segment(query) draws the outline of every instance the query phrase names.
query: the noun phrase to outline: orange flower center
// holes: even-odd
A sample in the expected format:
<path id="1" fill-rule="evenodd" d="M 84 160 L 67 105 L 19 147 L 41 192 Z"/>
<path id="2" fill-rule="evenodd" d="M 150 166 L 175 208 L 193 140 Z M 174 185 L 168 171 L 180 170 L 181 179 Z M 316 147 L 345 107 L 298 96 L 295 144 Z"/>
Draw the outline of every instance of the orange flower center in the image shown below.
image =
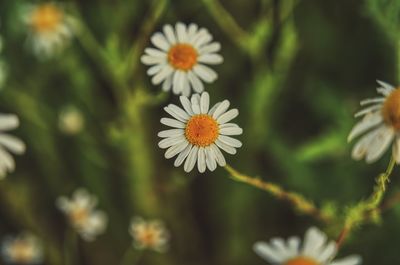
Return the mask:
<path id="1" fill-rule="evenodd" d="M 190 143 L 196 146 L 204 147 L 210 145 L 215 142 L 218 137 L 219 133 L 219 128 L 218 124 L 215 119 L 210 116 L 206 114 L 198 114 L 200 115 L 195 115 L 191 117 L 191 118 L 187 123 L 185 130 L 185 136 Z"/>
<path id="2" fill-rule="evenodd" d="M 72 223 L 79 226 L 84 224 L 89 216 L 89 214 L 87 210 L 85 209 L 79 209 L 72 211 L 70 217 Z"/>
<path id="3" fill-rule="evenodd" d="M 320 264 L 316 261 L 307 257 L 297 257 L 295 258 L 290 260 L 283 265 L 318 265 Z"/>
<path id="4" fill-rule="evenodd" d="M 383 117 L 386 123 L 387 124 L 391 126 L 395 129 L 399 131 L 400 131 L 400 88 L 398 88 L 392 92 L 386 99 L 383 105 L 382 112 Z"/>
<path id="5" fill-rule="evenodd" d="M 31 19 L 31 24 L 34 30 L 38 32 L 47 32 L 55 30 L 56 27 L 60 24 L 63 19 L 64 15 L 62 11 L 54 5 L 52 4 L 43 4 L 35 9 L 33 12 Z"/>
<path id="6" fill-rule="evenodd" d="M 192 69 L 192 67 L 196 64 L 198 55 L 196 50 L 191 45 L 187 44 L 177 44 L 170 48 L 170 49 L 168 53 L 168 59 L 170 64 L 176 69 L 187 71 Z"/>
<path id="7" fill-rule="evenodd" d="M 152 229 L 147 229 L 147 230 L 140 234 L 138 240 L 144 245 L 151 247 L 155 246 L 157 241 L 157 237 L 155 231 L 151 230 Z"/>

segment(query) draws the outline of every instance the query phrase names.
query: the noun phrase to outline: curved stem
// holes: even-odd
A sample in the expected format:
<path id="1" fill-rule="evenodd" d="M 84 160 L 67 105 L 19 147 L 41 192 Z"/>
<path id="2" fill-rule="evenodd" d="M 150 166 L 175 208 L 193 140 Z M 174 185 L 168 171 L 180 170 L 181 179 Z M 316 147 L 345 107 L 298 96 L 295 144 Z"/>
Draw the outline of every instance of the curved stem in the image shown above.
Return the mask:
<path id="1" fill-rule="evenodd" d="M 78 248 L 77 243 L 78 238 L 76 233 L 72 228 L 68 228 L 65 235 L 64 241 L 64 245 L 65 265 L 76 265 L 77 263 Z"/>
<path id="2" fill-rule="evenodd" d="M 296 209 L 301 213 L 310 215 L 321 221 L 326 222 L 330 222 L 332 218 L 323 213 L 316 207 L 314 203 L 299 194 L 294 192 L 286 191 L 278 185 L 273 183 L 267 182 L 262 181 L 261 179 L 248 176 L 242 174 L 230 166 L 226 164 L 225 168 L 231 176 L 232 179 L 239 182 L 245 183 L 249 185 L 265 191 L 269 193 L 273 196 L 279 199 L 284 200 L 288 202 Z"/>

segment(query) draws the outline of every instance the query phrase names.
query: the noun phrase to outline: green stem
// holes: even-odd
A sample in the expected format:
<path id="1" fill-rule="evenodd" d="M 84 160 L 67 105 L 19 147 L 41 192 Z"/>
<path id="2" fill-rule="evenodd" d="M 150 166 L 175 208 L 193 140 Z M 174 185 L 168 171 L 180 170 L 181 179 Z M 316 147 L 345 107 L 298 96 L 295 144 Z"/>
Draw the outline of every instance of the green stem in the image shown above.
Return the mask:
<path id="1" fill-rule="evenodd" d="M 134 250 L 132 246 L 130 246 L 125 252 L 121 260 L 120 265 L 136 265 L 141 259 L 143 255 L 143 251 L 138 252 Z"/>
<path id="2" fill-rule="evenodd" d="M 78 243 L 78 239 L 77 234 L 73 229 L 74 228 L 68 228 L 65 235 L 64 244 L 65 265 L 77 265 L 78 248 L 77 243 Z"/>
<path id="3" fill-rule="evenodd" d="M 267 182 L 262 181 L 261 179 L 248 176 L 242 174 L 230 166 L 226 164 L 225 168 L 231 176 L 233 180 L 244 183 L 257 188 L 265 191 L 269 193 L 273 196 L 277 198 L 288 202 L 296 209 L 301 213 L 305 214 L 310 215 L 321 221 L 326 222 L 330 222 L 332 218 L 328 216 L 323 213 L 316 207 L 314 203 L 299 194 L 294 192 L 286 191 L 278 185 L 273 183 Z"/>

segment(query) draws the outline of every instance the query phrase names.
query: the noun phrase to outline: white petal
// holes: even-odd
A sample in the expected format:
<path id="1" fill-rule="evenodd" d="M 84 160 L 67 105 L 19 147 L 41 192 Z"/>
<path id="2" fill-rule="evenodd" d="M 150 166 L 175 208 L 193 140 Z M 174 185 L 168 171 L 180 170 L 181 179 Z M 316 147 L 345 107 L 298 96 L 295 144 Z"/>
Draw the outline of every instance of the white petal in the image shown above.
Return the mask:
<path id="1" fill-rule="evenodd" d="M 201 110 L 200 112 L 200 96 L 198 94 L 194 94 L 193 96 L 192 94 L 191 101 L 191 107 L 194 113 L 196 114 L 200 114 Z"/>
<path id="2" fill-rule="evenodd" d="M 217 162 L 219 166 L 224 167 L 226 165 L 226 161 L 222 153 L 218 147 L 214 144 L 211 144 L 210 147 L 211 148 L 213 152 Z"/>
<path id="3" fill-rule="evenodd" d="M 285 257 L 282 257 L 279 252 L 278 252 L 269 246 L 267 243 L 263 242 L 258 242 L 254 244 L 253 249 L 255 252 L 257 254 L 262 258 L 268 262 L 275 263 L 281 263 L 285 261 Z"/>
<path id="4" fill-rule="evenodd" d="M 183 109 L 173 104 L 169 104 L 168 107 L 171 110 L 175 113 L 175 115 L 179 117 L 185 121 L 187 121 L 190 117 Z"/>
<path id="5" fill-rule="evenodd" d="M 228 136 L 223 135 L 219 135 L 218 140 L 219 140 L 224 143 L 231 146 L 236 148 L 240 148 L 242 145 L 242 143 L 238 140 Z"/>
<path id="6" fill-rule="evenodd" d="M 194 113 L 191 107 L 191 103 L 189 99 L 185 96 L 180 96 L 180 100 L 182 105 L 185 110 L 190 116 L 194 115 Z"/>
<path id="7" fill-rule="evenodd" d="M 216 42 L 214 42 L 212 43 L 204 46 L 199 49 L 199 54 L 213 53 L 218 52 L 221 48 L 221 47 L 220 43 Z"/>
<path id="8" fill-rule="evenodd" d="M 274 247 L 277 252 L 279 252 L 279 255 L 285 259 L 286 260 L 291 258 L 290 251 L 289 252 L 284 241 L 282 238 L 272 238 L 271 241 L 270 245 Z"/>
<path id="9" fill-rule="evenodd" d="M 205 148 L 206 159 L 206 163 L 208 168 L 210 171 L 214 171 L 216 169 L 217 165 L 216 158 L 213 149 L 209 146 Z"/>
<path id="10" fill-rule="evenodd" d="M 196 64 L 193 68 L 194 73 L 199 76 L 202 80 L 208 83 L 214 82 L 217 78 L 217 74 L 215 71 L 208 67 L 204 65 L 200 64 Z"/>
<path id="11" fill-rule="evenodd" d="M 367 151 L 366 158 L 366 162 L 368 163 L 372 163 L 379 159 L 387 149 L 390 144 L 392 141 L 394 136 L 394 132 L 392 128 L 386 126 L 382 126 L 375 137 L 371 139 L 370 145 Z"/>
<path id="12" fill-rule="evenodd" d="M 157 49 L 151 48 L 146 48 L 145 51 L 149 56 L 153 57 L 162 58 L 166 59 L 167 55 L 166 53 Z"/>
<path id="13" fill-rule="evenodd" d="M 208 93 L 207 92 L 203 92 L 201 95 L 200 104 L 200 109 L 202 114 L 207 114 L 207 113 L 209 109 L 209 104 L 210 98 Z"/>
<path id="14" fill-rule="evenodd" d="M 166 37 L 166 38 L 171 45 L 175 44 L 177 42 L 176 39 L 176 38 L 173 27 L 170 25 L 168 24 L 163 27 L 163 31 Z"/>
<path id="15" fill-rule="evenodd" d="M 202 147 L 200 147 L 198 151 L 198 157 L 197 161 L 198 171 L 201 173 L 205 172 L 206 168 L 206 160 L 205 149 Z"/>
<path id="16" fill-rule="evenodd" d="M 182 135 L 184 134 L 184 130 L 182 129 L 170 129 L 168 130 L 164 130 L 158 133 L 158 137 L 166 138 L 167 137 L 172 137 Z"/>
<path id="17" fill-rule="evenodd" d="M 175 70 L 175 72 L 173 78 L 173 93 L 175 94 L 179 94 L 183 91 L 184 87 L 184 84 L 185 72 L 184 72 L 180 70 Z"/>
<path id="18" fill-rule="evenodd" d="M 209 111 L 208 113 L 210 116 L 214 116 L 212 115 L 214 114 L 216 110 L 219 106 L 221 103 L 222 102 L 220 102 L 216 103 Z"/>
<path id="19" fill-rule="evenodd" d="M 189 172 L 193 169 L 195 165 L 197 160 L 198 148 L 197 146 L 193 146 L 189 153 L 189 154 L 187 158 L 184 165 L 184 170 L 185 172 Z"/>
<path id="20" fill-rule="evenodd" d="M 15 162 L 13 158 L 7 151 L 0 147 L 0 161 L 1 167 L 5 166 L 6 171 L 12 172 L 15 168 Z"/>
<path id="21" fill-rule="evenodd" d="M 170 45 L 164 35 L 158 32 L 151 37 L 151 41 L 153 44 L 155 46 L 165 51 L 168 51 L 170 47 Z"/>
<path id="22" fill-rule="evenodd" d="M 150 76 L 154 75 L 161 71 L 166 65 L 167 64 L 159 64 L 155 65 L 151 67 L 147 70 L 147 74 Z"/>
<path id="23" fill-rule="evenodd" d="M 230 104 L 231 103 L 227 100 L 224 100 L 216 109 L 212 115 L 214 119 L 218 119 L 220 115 L 221 115 L 229 108 Z"/>
<path id="24" fill-rule="evenodd" d="M 192 23 L 188 26 L 187 36 L 188 34 L 188 41 L 190 44 L 193 38 L 196 34 L 198 30 L 198 26 L 196 24 Z"/>
<path id="25" fill-rule="evenodd" d="M 366 115 L 363 119 L 356 124 L 351 131 L 347 139 L 348 142 L 352 141 L 353 139 L 362 134 L 366 131 L 381 123 L 383 121 L 382 117 L 379 112 L 374 114 L 370 114 Z"/>
<path id="26" fill-rule="evenodd" d="M 217 121 L 219 124 L 223 124 L 228 122 L 235 118 L 239 115 L 239 111 L 236 109 L 232 109 L 219 116 L 219 119 L 218 117 Z"/>
<path id="27" fill-rule="evenodd" d="M 353 255 L 342 259 L 331 262 L 329 265 L 360 265 L 362 261 L 362 258 L 360 256 L 356 255 Z"/>
<path id="28" fill-rule="evenodd" d="M 190 88 L 190 84 L 188 78 L 188 74 L 185 72 L 182 79 L 182 84 L 183 88 L 182 93 L 183 95 L 188 97 L 189 95 L 190 97 L 190 92 L 191 92 Z"/>
<path id="29" fill-rule="evenodd" d="M 19 120 L 17 115 L 13 114 L 0 114 L 0 130 L 2 131 L 11 130 L 17 128 L 19 125 Z"/>
<path id="30" fill-rule="evenodd" d="M 292 256 L 297 256 L 299 255 L 300 245 L 300 241 L 299 237 L 293 236 L 294 237 L 290 237 L 287 242 L 287 246 L 288 250 Z"/>
<path id="31" fill-rule="evenodd" d="M 198 49 L 202 46 L 207 44 L 212 41 L 212 35 L 207 32 L 202 34 L 194 41 L 193 46 Z"/>
<path id="32" fill-rule="evenodd" d="M 185 128 L 185 124 L 177 120 L 169 118 L 163 118 L 159 121 L 163 124 L 171 127 L 178 128 L 183 128 L 181 129 Z"/>
<path id="33" fill-rule="evenodd" d="M 190 152 L 192 148 L 192 145 L 189 144 L 178 156 L 175 161 L 174 164 L 175 167 L 179 167 L 183 162 Z"/>
<path id="34" fill-rule="evenodd" d="M 170 147 L 166 152 L 164 157 L 168 159 L 173 157 L 184 150 L 189 144 L 187 141 L 184 141 L 180 143 Z"/>
<path id="35" fill-rule="evenodd" d="M 227 144 L 223 142 L 218 139 L 217 139 L 215 143 L 217 146 L 229 154 L 233 154 L 232 155 L 236 154 L 236 149 L 230 145 Z"/>
<path id="36" fill-rule="evenodd" d="M 162 85 L 162 90 L 166 92 L 169 91 L 172 85 L 172 73 L 171 75 L 167 77 L 164 81 Z"/>
<path id="37" fill-rule="evenodd" d="M 383 125 L 374 130 L 370 132 L 369 132 L 361 138 L 360 139 L 354 146 L 352 152 L 352 158 L 356 160 L 361 160 L 366 154 L 368 150 L 371 140 L 372 140 Z"/>
<path id="38" fill-rule="evenodd" d="M 375 104 L 377 105 L 373 105 L 361 110 L 362 111 L 358 111 L 354 116 L 354 117 L 358 117 L 363 116 L 363 115 L 372 113 L 377 110 L 380 110 L 382 108 L 382 104 Z"/>
<path id="39" fill-rule="evenodd" d="M 186 30 L 186 25 L 180 22 L 178 22 L 175 27 L 178 40 L 178 42 L 182 43 L 186 43 L 188 40 L 188 38 Z"/>
<path id="40" fill-rule="evenodd" d="M 171 137 L 162 139 L 158 144 L 159 147 L 163 149 L 165 149 L 171 146 L 177 145 L 181 144 L 181 143 L 186 141 L 186 138 L 183 136 L 178 136 L 174 137 Z"/>
<path id="41" fill-rule="evenodd" d="M 190 82 L 191 85 L 196 93 L 200 93 L 204 91 L 204 86 L 203 84 L 197 76 L 192 71 L 188 71 L 188 78 Z"/>
<path id="42" fill-rule="evenodd" d="M 239 127 L 229 127 L 225 128 L 220 128 L 219 133 L 223 135 L 241 135 L 243 133 L 243 129 Z"/>
<path id="43" fill-rule="evenodd" d="M 141 58 L 141 62 L 146 65 L 148 65 L 161 64 L 166 63 L 166 58 L 156 57 L 151 56 L 147 55 L 142 55 Z"/>
<path id="44" fill-rule="evenodd" d="M 10 151 L 15 154 L 22 154 L 25 152 L 26 148 L 26 147 L 25 143 L 18 138 L 14 136 L 6 134 L 0 134 L 0 145 L 2 145 L 8 149 Z"/>
<path id="45" fill-rule="evenodd" d="M 319 254 L 317 258 L 319 262 L 320 262 L 324 263 L 328 261 L 335 256 L 337 251 L 337 247 L 336 242 L 332 241 L 331 240 Z"/>
<path id="46" fill-rule="evenodd" d="M 311 227 L 311 228 L 307 230 L 304 241 L 303 249 L 302 250 L 302 254 L 305 256 L 316 258 L 319 254 L 321 250 L 327 239 L 327 237 L 325 234 L 315 227 Z"/>
<path id="47" fill-rule="evenodd" d="M 378 80 L 376 80 L 378 84 L 382 86 L 382 89 L 378 88 L 377 91 L 382 94 L 386 96 L 387 96 L 396 88 L 391 85 L 385 82 Z"/>
<path id="48" fill-rule="evenodd" d="M 378 97 L 380 98 L 363 99 L 365 100 L 360 101 L 360 105 L 362 106 L 373 103 L 382 103 L 387 99 L 383 97 Z"/>
<path id="49" fill-rule="evenodd" d="M 151 80 L 154 85 L 158 85 L 159 84 L 163 81 L 173 73 L 174 69 L 168 65 L 166 65 L 160 72 L 153 76 L 152 80 Z"/>
<path id="50" fill-rule="evenodd" d="M 223 62 L 223 57 L 221 55 L 217 54 L 203 54 L 205 55 L 200 55 L 198 58 L 198 62 L 209 64 L 219 64 Z"/>

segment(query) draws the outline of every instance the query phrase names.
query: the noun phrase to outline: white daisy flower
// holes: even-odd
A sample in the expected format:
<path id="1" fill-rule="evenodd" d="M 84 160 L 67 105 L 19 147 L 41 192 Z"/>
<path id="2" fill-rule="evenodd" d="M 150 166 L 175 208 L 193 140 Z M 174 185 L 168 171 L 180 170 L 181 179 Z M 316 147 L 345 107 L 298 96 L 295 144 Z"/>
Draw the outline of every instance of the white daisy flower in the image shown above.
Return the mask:
<path id="1" fill-rule="evenodd" d="M 60 210 L 68 217 L 70 223 L 74 227 L 84 240 L 89 241 L 93 241 L 96 237 L 104 232 L 106 228 L 108 219 L 106 215 L 103 211 L 95 210 L 95 206 L 97 205 L 97 198 L 93 195 L 89 194 L 86 190 L 81 188 L 77 190 L 73 193 L 72 199 L 69 199 L 63 196 L 57 199 L 57 205 Z"/>
<path id="2" fill-rule="evenodd" d="M 28 233 L 24 233 L 19 235 L 15 237 L 7 237 L 3 240 L 1 249 L 3 257 L 6 263 L 17 264 L 37 264 L 42 263 L 43 259 L 43 252 L 41 242 L 34 236 Z"/>
<path id="3" fill-rule="evenodd" d="M 60 112 L 59 117 L 59 128 L 62 133 L 69 135 L 75 135 L 81 132 L 84 127 L 85 124 L 85 120 L 80 110 L 75 107 L 71 106 L 67 106 L 69 107 L 66 107 Z"/>
<path id="4" fill-rule="evenodd" d="M 303 244 L 301 245 L 299 237 L 291 237 L 285 243 L 285 240 L 281 238 L 277 238 L 271 239 L 269 243 L 263 242 L 256 242 L 253 248 L 256 253 L 272 265 L 356 265 L 361 264 L 361 258 L 356 255 L 349 256 L 343 259 L 333 261 L 333 260 L 337 253 L 337 246 L 335 240 L 328 241 L 327 236 L 317 228 L 311 226 L 306 233 Z"/>
<path id="5" fill-rule="evenodd" d="M 46 59 L 60 52 L 68 43 L 72 36 L 72 28 L 68 22 L 69 18 L 60 5 L 53 2 L 48 2 L 31 6 L 27 6 L 23 11 L 22 18 L 25 23 L 29 28 L 29 34 L 28 41 L 32 46 L 33 51 L 40 59 Z"/>
<path id="6" fill-rule="evenodd" d="M 354 117 L 363 117 L 352 129 L 348 137 L 349 142 L 361 135 L 364 134 L 355 145 L 352 151 L 352 157 L 357 160 L 365 159 L 367 163 L 371 163 L 377 161 L 384 153 L 393 142 L 392 154 L 397 163 L 400 164 L 400 88 L 396 88 L 391 85 L 381 81 L 377 81 L 380 86 L 376 89 L 381 96 L 374 98 L 364 100 L 360 102 L 361 106 L 368 106 L 356 113 Z"/>
<path id="7" fill-rule="evenodd" d="M 0 114 L 0 179 L 5 178 L 8 172 L 13 172 L 15 169 L 15 160 L 9 152 L 20 155 L 24 153 L 26 149 L 25 144 L 18 138 L 14 136 L 8 134 L 3 132 L 15 129 L 19 126 L 19 120 L 17 116 L 13 114 Z"/>
<path id="8" fill-rule="evenodd" d="M 178 168 L 185 160 L 184 167 L 185 172 L 190 172 L 194 167 L 197 161 L 197 167 L 199 172 L 205 172 L 206 167 L 211 171 L 215 170 L 218 163 L 221 167 L 226 165 L 225 159 L 220 149 L 230 154 L 236 154 L 236 148 L 242 147 L 242 142 L 229 136 L 242 134 L 243 130 L 237 125 L 229 122 L 233 119 L 238 116 L 239 112 L 237 109 L 228 110 L 230 102 L 225 100 L 216 104 L 209 110 L 209 95 L 206 91 L 201 94 L 193 94 L 190 101 L 186 96 L 181 96 L 180 99 L 183 109 L 173 104 L 169 105 L 163 109 L 174 118 L 162 118 L 161 123 L 173 128 L 168 130 L 161 131 L 158 136 L 164 138 L 158 144 L 160 148 L 167 149 L 164 156 L 168 159 L 178 155 L 174 164 Z"/>
<path id="9" fill-rule="evenodd" d="M 160 220 L 155 220 L 147 221 L 140 217 L 136 217 L 132 219 L 130 226 L 129 232 L 132 237 L 134 241 L 134 247 L 138 249 L 151 249 L 159 252 L 163 252 L 167 250 L 170 236 L 166 228 L 164 223 Z"/>
<path id="10" fill-rule="evenodd" d="M 217 79 L 217 73 L 204 64 L 219 64 L 223 62 L 223 57 L 216 53 L 220 50 L 221 46 L 218 42 L 212 42 L 212 37 L 206 28 L 200 28 L 195 24 L 186 25 L 180 22 L 175 25 L 175 29 L 170 25 L 163 26 L 163 33 L 157 32 L 151 37 L 151 41 L 156 48 L 145 48 L 145 54 L 141 58 L 142 64 L 151 65 L 147 72 L 148 76 L 153 76 L 151 81 L 155 85 L 162 84 L 163 91 L 168 91 L 172 88 L 173 94 L 182 94 L 188 97 L 191 93 L 191 89 L 198 93 L 203 92 L 204 86 L 202 82 L 211 83 Z"/>

